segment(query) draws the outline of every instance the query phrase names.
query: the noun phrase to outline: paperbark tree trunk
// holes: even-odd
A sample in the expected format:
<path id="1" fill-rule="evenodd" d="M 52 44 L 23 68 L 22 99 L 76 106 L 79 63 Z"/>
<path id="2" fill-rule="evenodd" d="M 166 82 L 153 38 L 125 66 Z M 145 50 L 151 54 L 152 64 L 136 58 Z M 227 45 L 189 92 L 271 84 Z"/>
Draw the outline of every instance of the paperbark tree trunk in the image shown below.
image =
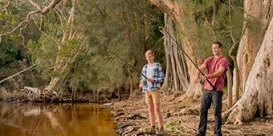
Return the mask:
<path id="1" fill-rule="evenodd" d="M 245 90 L 245 85 L 250 71 L 253 65 L 255 58 L 263 40 L 264 35 L 267 28 L 272 17 L 273 11 L 273 1 L 268 0 L 264 1 L 258 0 L 245 0 L 244 5 L 245 12 L 244 31 L 243 35 L 241 39 L 238 51 L 237 58 L 238 65 L 240 78 L 240 90 Z"/>
<path id="2" fill-rule="evenodd" d="M 176 28 L 179 29 L 179 32 L 185 32 L 184 28 L 183 15 L 184 17 L 183 7 L 184 5 L 180 2 L 169 0 L 150 0 L 151 4 L 154 5 L 161 10 L 161 11 L 165 13 L 174 21 L 177 26 Z M 185 97 L 196 98 L 194 97 L 199 97 L 201 94 L 201 88 L 202 90 L 201 84 L 197 85 L 192 82 L 193 77 L 196 70 L 196 68 L 192 62 L 187 58 L 185 58 L 188 71 L 189 79 L 189 84 L 187 89 L 185 90 L 187 91 Z M 196 53 L 194 49 L 195 48 L 195 44 L 194 43 L 189 36 L 185 35 L 183 37 L 179 37 L 179 39 L 182 39 L 182 41 L 181 45 L 184 45 L 180 48 L 183 48 L 187 53 L 192 60 L 197 64 L 201 64 L 201 61 L 197 59 Z M 167 69 L 170 70 L 172 69 Z"/>
<path id="3" fill-rule="evenodd" d="M 66 76 L 68 73 L 69 65 L 73 64 L 75 61 L 77 57 L 79 52 L 83 46 L 83 37 L 81 33 L 75 30 L 74 23 L 75 10 L 76 4 L 76 0 L 72 0 L 72 6 L 71 8 L 69 17 L 66 25 L 66 29 L 63 35 L 61 42 L 62 43 L 58 45 L 58 53 L 56 59 L 54 68 L 54 72 L 56 75 L 57 76 L 53 77 L 48 85 L 45 89 L 46 90 L 50 92 L 59 90 L 60 88 L 61 90 L 61 84 L 63 84 Z M 76 46 L 72 56 L 69 58 L 65 58 L 63 57 L 61 52 L 63 49 L 63 45 L 69 40 L 73 39 L 74 38 L 81 39 L 82 43 L 81 43 L 77 45 Z M 59 88 L 56 87 L 58 86 Z"/>
<path id="4" fill-rule="evenodd" d="M 185 66 L 185 59 L 183 54 L 181 50 L 180 51 L 177 44 L 176 46 L 176 42 L 172 39 L 176 37 L 174 33 L 174 26 L 173 22 L 167 14 L 164 15 L 165 25 L 165 31 L 161 31 L 164 35 L 164 43 L 166 58 L 167 65 L 166 66 L 166 76 L 163 84 L 162 89 L 173 89 L 176 91 L 186 91 L 188 87 L 189 83 L 187 70 L 187 66 Z"/>
<path id="5" fill-rule="evenodd" d="M 230 110 L 225 113 L 225 115 L 229 115 L 228 118 L 228 122 L 237 124 L 241 124 L 243 121 L 247 121 L 257 116 L 260 117 L 268 116 L 273 114 L 273 90 L 272 86 L 273 82 L 272 78 L 273 76 L 273 59 L 272 55 L 273 49 L 273 19 L 272 19 L 269 27 L 265 34 L 264 39 L 255 60 L 248 77 L 245 85 L 245 89 L 244 93 L 242 97 Z"/>

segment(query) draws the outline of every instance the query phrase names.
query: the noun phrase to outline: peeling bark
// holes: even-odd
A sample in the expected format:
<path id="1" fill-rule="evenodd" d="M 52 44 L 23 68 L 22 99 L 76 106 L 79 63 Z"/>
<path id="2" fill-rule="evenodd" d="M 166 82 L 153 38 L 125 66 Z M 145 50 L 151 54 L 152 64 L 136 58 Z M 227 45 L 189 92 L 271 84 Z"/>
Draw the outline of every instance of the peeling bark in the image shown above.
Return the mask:
<path id="1" fill-rule="evenodd" d="M 170 16 L 170 17 L 178 22 L 182 22 L 183 16 L 183 10 L 182 6 L 179 5 L 171 0 L 150 0 L 151 3 L 156 6 L 163 12 L 164 12 Z"/>
<path id="2" fill-rule="evenodd" d="M 239 83 L 240 83 L 239 80 L 239 74 L 238 65 L 236 59 L 236 55 L 235 57 L 234 52 L 236 52 L 238 47 L 238 42 L 237 44 L 235 40 L 233 40 L 234 43 L 230 49 L 228 53 L 232 60 L 234 65 L 233 72 L 233 76 L 230 77 L 232 81 L 231 80 L 228 84 L 229 88 L 228 86 L 229 107 L 233 105 L 233 104 L 239 100 L 239 86 L 240 88 Z M 232 34 L 231 32 L 231 37 L 233 37 L 232 35 Z M 231 97 L 234 96 L 234 98 Z M 235 100 L 234 101 L 234 102 L 231 101 Z M 235 38 L 232 38 L 232 40 L 233 39 Z M 232 75 L 231 72 L 230 74 Z"/>
<path id="3" fill-rule="evenodd" d="M 74 25 L 74 19 L 76 3 L 76 0 L 73 0 L 72 3 L 71 12 L 66 25 L 68 25 L 67 26 L 62 38 L 61 44 L 58 45 L 58 52 L 54 68 L 54 73 L 57 73 L 58 75 L 56 77 L 52 78 L 49 84 L 45 89 L 46 90 L 50 92 L 55 91 L 56 91 L 57 88 L 55 87 L 59 86 L 60 89 L 61 87 L 61 85 L 67 81 L 64 80 L 66 80 L 65 78 L 68 73 L 64 73 L 67 69 L 68 71 L 69 65 L 70 65 L 74 63 L 80 51 L 83 46 L 84 39 L 81 33 L 79 32 L 77 33 L 75 28 Z M 77 44 L 74 54 L 71 58 L 67 59 L 63 58 L 61 54 L 62 46 L 66 41 L 73 39 L 74 38 L 80 39 L 80 41 L 82 41 L 78 46 Z"/>
<path id="4" fill-rule="evenodd" d="M 226 114 L 230 116 L 228 116 L 228 123 L 240 124 L 244 121 L 248 121 L 252 119 L 257 116 L 262 117 L 268 116 L 273 114 L 273 107 L 272 109 L 273 101 L 273 90 L 272 86 L 273 82 L 272 78 L 273 76 L 273 59 L 272 55 L 273 49 L 273 19 L 271 19 L 270 25 L 266 33 L 262 44 L 256 57 L 252 68 L 247 79 L 245 86 L 245 90 L 243 96 Z"/>
<path id="5" fill-rule="evenodd" d="M 244 4 L 245 12 L 244 33 L 241 39 L 238 51 L 237 58 L 238 65 L 240 78 L 240 90 L 245 90 L 245 85 L 250 71 L 253 65 L 254 61 L 254 60 L 261 45 L 265 32 L 266 31 L 273 14 L 273 10 L 272 9 L 273 5 L 273 1 L 268 0 L 264 1 L 256 0 L 246 0 Z"/>
<path id="6" fill-rule="evenodd" d="M 228 88 L 227 86 L 228 90 L 227 94 L 228 92 L 228 106 L 229 108 L 232 107 L 233 103 L 232 94 L 232 76 L 231 71 L 232 70 L 228 69 L 226 74 L 227 76 L 227 80 Z"/>
<path id="7" fill-rule="evenodd" d="M 167 64 L 166 67 L 166 76 L 163 84 L 162 89 L 168 89 L 172 88 L 176 91 L 186 91 L 188 87 L 189 83 L 188 79 L 187 68 L 185 65 L 185 59 L 183 55 L 183 54 L 178 47 L 180 45 L 176 45 L 176 42 L 172 39 L 175 37 L 174 34 L 174 26 L 173 22 L 167 14 L 165 14 L 165 30 L 168 32 L 162 31 L 162 32 L 164 35 L 164 44 Z"/>
<path id="8" fill-rule="evenodd" d="M 183 33 L 185 32 L 184 28 L 184 24 L 183 19 L 184 15 L 183 6 L 184 6 L 182 2 L 178 2 L 176 1 L 174 2 L 170 0 L 150 0 L 151 3 L 157 7 L 163 12 L 164 12 L 169 15 L 171 19 L 175 21 L 175 23 L 177 26 L 178 32 L 182 32 Z M 189 76 L 189 83 L 187 91 L 185 97 L 196 98 L 200 96 L 202 88 L 200 84 L 198 85 L 194 84 L 191 79 L 193 78 L 196 68 L 186 57 L 185 61 L 186 60 L 187 69 L 188 69 L 187 73 Z M 197 64 L 201 64 L 201 60 L 197 58 L 196 52 L 195 52 L 194 48 L 196 47 L 194 43 L 189 36 L 185 35 L 182 36 L 177 39 L 182 39 L 183 47 L 180 47 L 187 51 L 187 53 L 192 60 Z"/>

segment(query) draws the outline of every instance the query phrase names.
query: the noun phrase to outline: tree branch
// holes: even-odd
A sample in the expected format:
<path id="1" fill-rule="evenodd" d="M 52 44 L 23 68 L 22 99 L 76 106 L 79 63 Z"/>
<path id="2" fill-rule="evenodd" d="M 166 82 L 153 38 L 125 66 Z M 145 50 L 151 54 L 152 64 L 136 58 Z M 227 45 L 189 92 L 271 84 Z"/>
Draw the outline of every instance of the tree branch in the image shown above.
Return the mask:
<path id="1" fill-rule="evenodd" d="M 164 12 L 169 15 L 172 19 L 174 19 L 179 22 L 181 22 L 183 17 L 183 11 L 179 10 L 184 8 L 182 7 L 178 7 L 177 5 L 179 4 L 175 4 L 172 0 L 150 0 L 151 4 L 156 6 L 157 7 L 163 12 Z"/>
<path id="2" fill-rule="evenodd" d="M 31 0 L 29 0 L 30 4 L 37 8 L 39 10 L 31 11 L 29 12 L 24 20 L 18 24 L 15 28 L 10 31 L 0 34 L 0 44 L 2 41 L 2 36 L 5 36 L 10 34 L 14 32 L 18 29 L 20 28 L 20 32 L 21 31 L 25 28 L 26 28 L 31 19 L 33 15 L 38 14 L 44 14 L 48 13 L 50 9 L 54 8 L 61 0 L 52 0 L 52 1 L 49 5 L 42 9 L 40 7 L 38 4 Z"/>
<path id="3" fill-rule="evenodd" d="M 12 33 L 18 29 L 19 28 L 24 27 L 24 29 L 31 18 L 31 16 L 38 13 L 40 11 L 35 10 L 37 11 L 33 11 L 29 12 L 25 20 L 24 20 L 18 24 L 15 28 L 10 31 L 0 34 L 0 44 L 2 40 L 2 36 L 8 35 Z M 25 26 L 22 25 L 26 24 L 25 25 Z"/>
<path id="4" fill-rule="evenodd" d="M 37 8 L 37 10 L 41 11 L 41 7 L 35 2 L 31 0 L 29 0 L 30 4 L 35 7 Z"/>
<path id="5" fill-rule="evenodd" d="M 19 71 L 19 72 L 14 74 L 14 75 L 8 77 L 0 81 L 0 84 L 14 77 L 19 75 L 24 72 L 30 70 L 38 65 L 36 64 L 33 65 L 27 68 L 22 70 L 23 71 Z"/>
<path id="6" fill-rule="evenodd" d="M 52 2 L 46 7 L 42 10 L 43 15 L 44 14 L 48 13 L 50 9 L 54 8 L 60 1 L 61 3 L 61 0 L 52 0 Z"/>
<path id="7" fill-rule="evenodd" d="M 0 10 L 4 9 L 5 11 L 7 9 L 10 4 L 11 0 L 7 0 L 9 1 L 4 5 L 2 9 L 1 8 Z"/>

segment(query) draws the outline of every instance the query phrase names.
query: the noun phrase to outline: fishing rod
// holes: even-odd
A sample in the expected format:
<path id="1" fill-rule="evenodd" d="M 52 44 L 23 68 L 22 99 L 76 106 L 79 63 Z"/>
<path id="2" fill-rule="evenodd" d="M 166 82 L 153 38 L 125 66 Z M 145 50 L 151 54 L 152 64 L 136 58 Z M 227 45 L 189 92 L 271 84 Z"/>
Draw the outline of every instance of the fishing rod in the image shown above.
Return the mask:
<path id="1" fill-rule="evenodd" d="M 131 65 L 125 60 L 113 52 L 107 49 L 106 50 L 106 51 L 120 59 L 122 61 L 126 63 L 124 64 L 126 64 L 132 68 L 134 70 L 139 73 L 141 73 L 141 74 L 144 78 L 148 80 L 147 76 L 146 76 L 141 72 Z"/>
<path id="2" fill-rule="evenodd" d="M 176 39 L 174 39 L 171 35 L 166 29 L 167 28 L 164 29 L 163 27 L 163 31 L 167 33 L 174 42 L 175 40 L 176 45 L 182 52 L 182 54 L 183 52 L 185 56 L 186 54 L 186 56 L 190 61 L 197 69 L 202 75 L 203 76 L 205 76 L 205 74 L 201 71 L 197 65 L 190 57 L 182 48 L 182 46 L 178 43 Z M 214 90 L 215 88 L 215 87 L 208 79 L 204 79 L 211 85 L 211 88 L 212 86 Z"/>

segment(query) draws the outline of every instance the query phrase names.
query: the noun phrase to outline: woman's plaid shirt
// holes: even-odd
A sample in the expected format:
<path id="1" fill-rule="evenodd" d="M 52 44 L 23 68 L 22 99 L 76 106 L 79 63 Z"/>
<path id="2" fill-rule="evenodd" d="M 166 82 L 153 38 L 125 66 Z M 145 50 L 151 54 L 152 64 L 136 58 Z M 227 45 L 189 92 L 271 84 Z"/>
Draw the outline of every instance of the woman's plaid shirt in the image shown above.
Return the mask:
<path id="1" fill-rule="evenodd" d="M 141 80 L 139 81 L 143 83 L 143 90 L 142 90 L 143 92 L 150 91 L 158 90 L 161 86 L 162 82 L 163 84 L 164 79 L 164 75 L 161 65 L 159 63 L 155 63 L 155 66 L 153 70 L 154 75 L 152 76 L 154 81 L 155 82 L 151 85 L 153 86 L 148 86 L 147 82 L 148 82 L 146 78 L 145 77 L 141 75 Z M 142 74 L 146 76 L 147 78 L 147 68 L 148 64 L 146 64 L 142 69 Z"/>

